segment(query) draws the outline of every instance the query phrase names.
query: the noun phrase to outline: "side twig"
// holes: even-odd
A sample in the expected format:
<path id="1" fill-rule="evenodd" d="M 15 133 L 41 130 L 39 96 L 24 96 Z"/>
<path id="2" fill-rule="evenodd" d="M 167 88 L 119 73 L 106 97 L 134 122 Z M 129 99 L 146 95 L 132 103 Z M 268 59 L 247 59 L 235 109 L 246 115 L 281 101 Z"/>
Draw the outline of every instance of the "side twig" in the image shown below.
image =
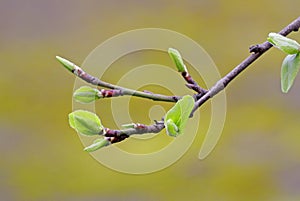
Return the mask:
<path id="1" fill-rule="evenodd" d="M 199 95 L 200 96 L 204 95 L 204 94 L 208 91 L 204 89 L 199 86 L 198 84 L 192 77 L 189 73 L 185 71 L 186 72 L 181 72 L 182 77 L 184 78 L 187 83 L 186 86 L 191 89 L 197 92 Z"/>
<path id="2" fill-rule="evenodd" d="M 116 96 L 119 95 L 128 95 L 133 96 L 150 99 L 156 101 L 173 102 L 177 102 L 182 97 L 178 96 L 167 96 L 159 94 L 150 93 L 138 91 L 123 87 L 111 84 L 103 81 L 98 78 L 91 75 L 87 73 L 78 66 L 71 62 L 65 59 L 58 56 L 56 58 L 71 72 L 78 77 L 90 84 L 97 86 L 108 88 L 114 90 L 118 90 L 114 92 L 116 92 Z M 113 97 L 111 96 L 105 96 L 108 97 Z"/>
<path id="3" fill-rule="evenodd" d="M 196 98 L 198 98 L 200 97 L 208 91 L 204 89 L 199 86 L 198 84 L 192 77 L 188 72 L 187 68 L 179 51 L 173 48 L 169 48 L 168 51 L 169 55 L 175 64 L 176 67 L 179 73 L 181 73 L 182 76 L 187 83 L 186 85 L 188 88 L 193 90 L 197 92 L 197 94 Z"/>
<path id="4" fill-rule="evenodd" d="M 164 128 L 164 124 L 163 121 L 156 121 L 155 124 L 151 125 L 137 124 L 135 124 L 134 128 L 131 128 L 123 130 L 112 130 L 107 128 L 106 127 L 104 136 L 112 143 L 116 143 L 124 140 L 130 136 L 130 135 L 137 134 L 154 133 L 158 133 Z"/>

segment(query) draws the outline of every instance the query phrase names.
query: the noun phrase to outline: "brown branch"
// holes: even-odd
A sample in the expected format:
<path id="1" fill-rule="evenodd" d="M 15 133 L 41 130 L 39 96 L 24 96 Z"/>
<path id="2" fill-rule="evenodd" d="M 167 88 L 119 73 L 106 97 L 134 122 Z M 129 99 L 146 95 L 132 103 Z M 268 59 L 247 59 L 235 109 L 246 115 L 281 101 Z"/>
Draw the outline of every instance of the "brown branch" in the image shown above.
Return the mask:
<path id="1" fill-rule="evenodd" d="M 187 71 L 183 71 L 182 73 L 181 71 L 181 74 L 183 78 L 187 83 L 185 86 L 187 86 L 187 88 L 191 89 L 198 93 L 200 97 L 206 93 L 207 91 L 208 90 L 204 89 L 198 85 L 198 84 Z"/>
<path id="2" fill-rule="evenodd" d="M 186 86 L 191 89 L 197 92 L 201 97 L 203 95 L 208 91 L 204 89 L 199 86 L 198 84 L 192 77 L 188 72 L 182 72 L 181 74 L 183 78 L 184 78 L 187 83 Z"/>
<path id="3" fill-rule="evenodd" d="M 124 95 L 121 90 L 115 89 L 98 89 L 99 93 L 96 95 L 101 98 L 106 98 L 115 97 L 122 96 Z"/>
<path id="4" fill-rule="evenodd" d="M 272 47 L 273 46 L 267 41 L 262 44 L 257 45 L 253 46 L 250 47 L 250 52 L 254 53 L 248 57 L 242 62 L 238 65 L 230 72 L 216 83 L 208 92 L 197 101 L 196 102 L 194 107 L 191 113 L 190 117 L 192 117 L 195 111 L 203 104 L 208 100 L 224 89 L 227 85 L 251 64 Z M 294 31 L 298 31 L 300 27 L 300 17 L 299 17 L 279 32 L 279 34 L 285 36 Z"/>
<path id="5" fill-rule="evenodd" d="M 133 124 L 133 128 L 131 128 L 123 130 L 112 130 L 107 128 L 106 127 L 104 136 L 112 143 L 116 143 L 124 140 L 130 136 L 131 135 L 136 134 L 155 133 L 159 133 L 164 127 L 164 122 L 162 121 L 156 121 L 155 124 L 151 125 L 137 124 Z"/>

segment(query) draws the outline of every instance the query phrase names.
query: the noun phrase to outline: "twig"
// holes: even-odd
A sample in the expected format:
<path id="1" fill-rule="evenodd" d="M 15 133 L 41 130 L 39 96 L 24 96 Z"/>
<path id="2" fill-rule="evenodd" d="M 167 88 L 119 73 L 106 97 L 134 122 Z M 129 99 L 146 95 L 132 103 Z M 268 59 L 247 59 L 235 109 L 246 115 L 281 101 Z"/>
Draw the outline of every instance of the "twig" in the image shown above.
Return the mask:
<path id="1" fill-rule="evenodd" d="M 108 98 L 112 97 L 123 96 L 123 94 L 121 90 L 115 89 L 98 89 L 99 92 L 98 92 L 97 96 L 100 98 Z"/>
<path id="2" fill-rule="evenodd" d="M 216 83 L 208 92 L 197 101 L 196 102 L 194 107 L 191 113 L 190 117 L 192 117 L 195 111 L 204 103 L 215 95 L 221 91 L 236 77 L 251 64 L 272 47 L 272 46 L 269 42 L 265 42 L 262 44 L 256 45 L 250 47 L 250 52 L 251 52 L 255 53 L 251 55 L 238 65 L 230 72 Z M 299 17 L 279 32 L 279 34 L 285 36 L 294 31 L 298 31 L 300 27 L 300 17 Z"/>
<path id="3" fill-rule="evenodd" d="M 199 96 L 201 96 L 207 92 L 208 91 L 204 89 L 199 86 L 198 84 L 192 77 L 188 72 L 187 68 L 183 61 L 183 59 L 179 51 L 173 48 L 169 48 L 168 51 L 169 54 L 171 58 L 175 64 L 178 71 L 180 73 L 187 83 L 186 85 L 188 88 L 193 90 L 196 91 Z"/>
<path id="4" fill-rule="evenodd" d="M 123 87 L 111 84 L 103 81 L 98 78 L 91 75 L 87 73 L 78 66 L 71 62 L 65 59 L 58 56 L 56 58 L 71 72 L 78 77 L 90 84 L 107 88 L 119 91 L 115 91 L 117 97 L 117 94 L 122 95 L 127 95 L 150 99 L 156 101 L 173 102 L 177 102 L 182 97 L 178 96 L 167 96 L 159 94 L 149 93 L 138 91 Z M 108 97 L 114 97 L 112 96 L 105 96 Z"/>
<path id="5" fill-rule="evenodd" d="M 184 78 L 187 83 L 186 86 L 191 89 L 197 92 L 201 97 L 203 95 L 208 91 L 204 89 L 199 86 L 198 84 L 192 77 L 188 72 L 181 72 L 182 77 Z"/>
<path id="6" fill-rule="evenodd" d="M 164 128 L 164 124 L 163 121 L 156 121 L 155 124 L 151 125 L 138 124 L 134 124 L 134 128 L 131 128 L 123 130 L 112 130 L 107 128 L 106 127 L 104 136 L 112 143 L 116 143 L 124 140 L 130 136 L 130 135 L 137 134 L 154 133 L 158 133 Z"/>

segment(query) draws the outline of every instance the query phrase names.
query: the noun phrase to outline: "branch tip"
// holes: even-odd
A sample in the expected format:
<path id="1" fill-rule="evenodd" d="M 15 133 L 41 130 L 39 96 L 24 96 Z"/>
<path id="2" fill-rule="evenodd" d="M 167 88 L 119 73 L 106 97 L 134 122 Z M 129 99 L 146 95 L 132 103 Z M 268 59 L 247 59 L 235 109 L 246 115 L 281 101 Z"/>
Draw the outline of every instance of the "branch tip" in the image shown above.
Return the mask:
<path id="1" fill-rule="evenodd" d="M 59 56 L 56 56 L 56 59 L 69 71 L 73 73 L 75 69 L 75 64 L 71 62 L 66 59 Z"/>

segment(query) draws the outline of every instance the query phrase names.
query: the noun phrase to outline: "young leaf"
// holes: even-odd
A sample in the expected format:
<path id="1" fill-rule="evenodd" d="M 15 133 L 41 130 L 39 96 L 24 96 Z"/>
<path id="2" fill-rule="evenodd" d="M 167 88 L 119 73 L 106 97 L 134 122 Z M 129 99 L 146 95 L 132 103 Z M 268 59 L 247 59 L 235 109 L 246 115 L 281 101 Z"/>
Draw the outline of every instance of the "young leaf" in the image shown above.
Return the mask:
<path id="1" fill-rule="evenodd" d="M 300 53 L 292 55 L 287 55 L 285 59 L 283 61 L 281 71 L 281 84 L 282 92 L 287 93 L 292 86 L 295 79 L 299 70 L 300 66 Z"/>
<path id="2" fill-rule="evenodd" d="M 89 87 L 90 86 L 82 86 L 74 92 L 73 96 L 76 101 L 82 103 L 89 103 L 95 101 L 97 99 L 99 99 L 98 94 L 99 91 L 97 89 Z"/>
<path id="3" fill-rule="evenodd" d="M 69 122 L 70 126 L 78 132 L 84 135 L 96 135 L 100 134 L 103 130 L 103 125 L 102 127 L 101 122 L 97 115 L 88 111 L 81 110 L 77 110 L 69 114 Z"/>
<path id="4" fill-rule="evenodd" d="M 185 64 L 184 64 L 181 56 L 179 52 L 178 50 L 177 52 L 177 50 L 173 48 L 169 48 L 168 51 L 169 54 L 171 58 L 175 64 L 179 72 L 187 72 L 187 70 Z"/>
<path id="5" fill-rule="evenodd" d="M 173 121 L 172 119 L 168 119 L 166 122 L 167 134 L 170 136 L 176 137 L 178 135 L 179 131 L 178 127 L 177 126 Z"/>
<path id="6" fill-rule="evenodd" d="M 100 139 L 96 139 L 90 146 L 84 148 L 84 151 L 91 152 L 95 151 L 110 144 L 110 141 L 106 140 L 108 139 L 102 138 L 98 138 Z"/>
<path id="7" fill-rule="evenodd" d="M 194 106 L 194 100 L 192 96 L 188 95 L 186 95 L 180 100 L 169 110 L 165 116 L 164 125 L 165 123 L 166 130 L 168 135 L 171 136 L 175 137 L 183 133 L 183 131 L 185 127 L 190 114 Z"/>
<path id="8" fill-rule="evenodd" d="M 300 50 L 300 45 L 294 40 L 288 38 L 276 33 L 270 33 L 268 38 L 267 39 L 272 45 L 279 49 L 288 54 L 297 54 Z"/>

